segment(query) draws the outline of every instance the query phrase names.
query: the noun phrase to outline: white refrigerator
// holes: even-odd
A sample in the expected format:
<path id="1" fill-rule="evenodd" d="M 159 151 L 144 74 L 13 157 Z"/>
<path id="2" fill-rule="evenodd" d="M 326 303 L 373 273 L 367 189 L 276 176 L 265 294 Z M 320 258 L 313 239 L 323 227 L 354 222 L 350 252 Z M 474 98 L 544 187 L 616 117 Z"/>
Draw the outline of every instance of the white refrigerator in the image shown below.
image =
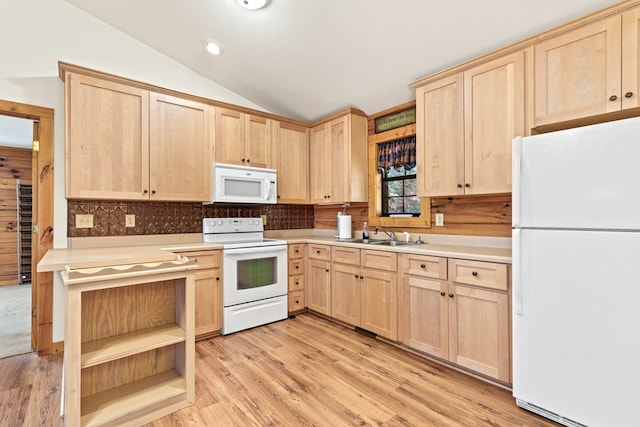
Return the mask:
<path id="1" fill-rule="evenodd" d="M 516 139 L 513 143 L 513 315 L 512 319 L 513 347 L 513 394 L 518 405 L 568 426 L 619 427 L 640 426 L 640 117 Z"/>

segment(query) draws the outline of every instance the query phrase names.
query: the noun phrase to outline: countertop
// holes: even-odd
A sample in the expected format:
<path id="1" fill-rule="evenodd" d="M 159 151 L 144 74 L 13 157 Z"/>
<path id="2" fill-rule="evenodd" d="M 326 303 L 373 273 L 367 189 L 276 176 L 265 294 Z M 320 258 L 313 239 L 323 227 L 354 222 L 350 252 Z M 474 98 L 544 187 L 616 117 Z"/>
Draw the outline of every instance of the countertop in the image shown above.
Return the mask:
<path id="1" fill-rule="evenodd" d="M 175 252 L 183 252 L 221 249 L 221 244 L 203 243 L 201 233 L 176 235 L 133 236 L 69 239 L 69 249 L 50 249 L 38 264 L 37 272 L 62 271 L 68 266 L 73 269 L 153 262 L 169 261 L 176 258 Z M 266 237 L 281 239 L 291 243 L 307 243 L 354 247 L 370 250 L 378 250 L 453 258 L 511 264 L 510 240 L 502 238 L 484 238 L 457 236 L 422 236 L 423 245 L 392 247 L 340 241 L 333 236 L 334 232 L 330 230 L 283 230 L 272 232 L 265 232 Z"/>

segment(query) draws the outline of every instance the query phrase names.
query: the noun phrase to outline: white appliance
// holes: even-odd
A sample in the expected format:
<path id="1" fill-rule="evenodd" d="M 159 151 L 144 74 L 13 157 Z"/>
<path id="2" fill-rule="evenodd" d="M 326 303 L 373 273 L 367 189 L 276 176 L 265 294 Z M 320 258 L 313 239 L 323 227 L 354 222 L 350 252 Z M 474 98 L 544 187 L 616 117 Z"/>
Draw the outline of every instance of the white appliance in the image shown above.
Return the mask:
<path id="1" fill-rule="evenodd" d="M 224 335 L 287 318 L 288 312 L 288 301 L 287 242 L 282 240 L 263 238 L 263 224 L 261 218 L 205 218 L 203 222 L 203 241 L 209 243 L 220 243 L 223 247 L 223 319 L 222 334 Z"/>
<path id="2" fill-rule="evenodd" d="M 270 169 L 215 163 L 213 167 L 212 199 L 211 203 L 221 202 L 226 203 L 269 204 L 275 204 L 277 201 L 277 177 L 275 169 Z"/>
<path id="3" fill-rule="evenodd" d="M 619 427 L 639 425 L 640 385 L 640 276 L 638 270 L 640 262 L 640 117 L 516 139 L 513 144 L 513 394 L 518 405 L 568 426 Z"/>

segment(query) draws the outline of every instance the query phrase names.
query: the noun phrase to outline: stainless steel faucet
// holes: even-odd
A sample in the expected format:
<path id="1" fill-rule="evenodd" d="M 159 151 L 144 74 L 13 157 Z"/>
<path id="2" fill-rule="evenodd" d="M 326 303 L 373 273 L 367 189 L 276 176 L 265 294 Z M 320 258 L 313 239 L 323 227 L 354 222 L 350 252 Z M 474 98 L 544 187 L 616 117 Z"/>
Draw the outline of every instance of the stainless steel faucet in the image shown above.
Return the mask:
<path id="1" fill-rule="evenodd" d="M 392 230 L 385 226 L 381 227 L 380 226 L 376 226 L 374 230 L 374 234 L 377 234 L 379 229 L 389 236 L 390 240 L 394 241 L 395 239 L 395 234 Z M 383 227 L 387 229 L 388 231 L 384 230 Z"/>

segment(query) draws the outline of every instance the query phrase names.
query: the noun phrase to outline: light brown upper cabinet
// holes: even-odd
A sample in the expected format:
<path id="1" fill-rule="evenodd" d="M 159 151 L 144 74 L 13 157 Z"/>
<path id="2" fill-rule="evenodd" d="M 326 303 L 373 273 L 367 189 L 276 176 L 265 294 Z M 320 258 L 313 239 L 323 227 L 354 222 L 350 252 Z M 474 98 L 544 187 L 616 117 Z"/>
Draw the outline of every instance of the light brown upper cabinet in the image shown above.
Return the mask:
<path id="1" fill-rule="evenodd" d="M 424 197 L 470 194 L 502 193 L 511 191 L 511 143 L 514 136 L 525 135 L 525 50 L 486 62 L 458 73 L 416 87 L 417 127 L 418 195 Z"/>
<path id="2" fill-rule="evenodd" d="M 335 115 L 327 122 L 314 126 L 311 130 L 310 143 L 310 189 L 311 203 L 346 202 L 366 202 L 368 181 L 367 168 L 367 120 L 365 115 L 350 112 L 342 114 Z"/>
<path id="3" fill-rule="evenodd" d="M 272 125 L 271 165 L 277 172 L 277 202 L 292 204 L 309 204 L 309 130 L 305 127 L 273 120 Z"/>
<path id="4" fill-rule="evenodd" d="M 539 126 L 579 119 L 606 113 L 611 113 L 638 107 L 638 86 L 640 69 L 638 62 L 640 45 L 638 39 L 640 24 L 640 7 L 626 12 L 596 21 L 550 38 L 535 45 L 535 126 Z"/>
<path id="5" fill-rule="evenodd" d="M 237 111 L 218 107 L 216 111 L 215 128 L 215 162 L 265 168 L 271 167 L 270 162 L 271 138 L 271 120 L 266 118 Z"/>
<path id="6" fill-rule="evenodd" d="M 211 167 L 210 162 L 210 110 L 206 105 L 152 92 L 139 88 L 80 74 L 66 73 L 65 78 L 66 137 L 65 142 L 66 168 L 66 198 L 77 198 L 143 200 L 205 201 L 210 198 Z"/>

